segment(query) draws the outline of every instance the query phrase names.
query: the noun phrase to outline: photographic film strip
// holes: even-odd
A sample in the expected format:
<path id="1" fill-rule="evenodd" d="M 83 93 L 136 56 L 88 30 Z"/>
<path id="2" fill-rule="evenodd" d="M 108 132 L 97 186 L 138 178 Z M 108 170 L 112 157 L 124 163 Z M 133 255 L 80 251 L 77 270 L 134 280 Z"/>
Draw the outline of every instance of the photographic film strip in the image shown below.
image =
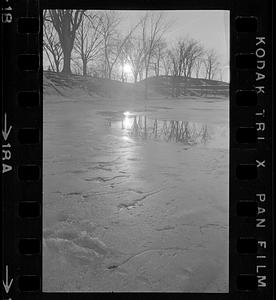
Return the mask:
<path id="1" fill-rule="evenodd" d="M 160 297 L 184 297 L 190 299 L 274 299 L 273 281 L 273 155 L 272 16 L 272 0 L 158 1 L 95 1 L 7 0 L 2 3 L 2 215 L 3 219 L 2 242 L 2 299 L 89 299 L 93 297 L 152 297 L 155 292 Z"/>

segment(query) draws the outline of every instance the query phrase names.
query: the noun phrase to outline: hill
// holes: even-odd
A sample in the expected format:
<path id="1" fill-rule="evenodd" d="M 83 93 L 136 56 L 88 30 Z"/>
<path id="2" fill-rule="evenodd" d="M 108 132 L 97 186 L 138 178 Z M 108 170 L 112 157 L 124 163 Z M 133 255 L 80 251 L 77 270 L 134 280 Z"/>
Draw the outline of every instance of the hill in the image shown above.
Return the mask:
<path id="1" fill-rule="evenodd" d="M 189 96 L 206 97 L 210 96 L 215 97 L 227 97 L 229 92 L 229 84 L 225 82 L 220 81 L 195 78 L 190 78 L 166 76 L 152 77 L 149 78 L 136 83 L 124 83 L 119 81 L 94 77 L 77 75 L 66 75 L 59 73 L 44 71 L 43 74 L 43 89 L 45 94 L 58 94 L 63 96 L 72 95 L 76 96 L 86 94 L 89 96 L 100 97 L 109 97 L 107 98 L 119 97 L 129 95 L 134 95 L 137 97 L 143 97 L 144 95 L 146 82 L 148 85 L 148 93 L 149 97 L 176 97 Z"/>
<path id="2" fill-rule="evenodd" d="M 151 77 L 147 79 L 151 88 L 159 92 L 160 94 L 169 96 L 170 95 L 176 97 L 183 96 L 198 96 L 202 97 L 215 96 L 228 96 L 229 90 L 229 84 L 225 82 L 215 80 L 211 80 L 199 78 L 186 78 L 182 76 L 172 77 L 174 76 L 161 76 L 157 77 Z M 141 82 L 144 84 L 144 81 Z"/>

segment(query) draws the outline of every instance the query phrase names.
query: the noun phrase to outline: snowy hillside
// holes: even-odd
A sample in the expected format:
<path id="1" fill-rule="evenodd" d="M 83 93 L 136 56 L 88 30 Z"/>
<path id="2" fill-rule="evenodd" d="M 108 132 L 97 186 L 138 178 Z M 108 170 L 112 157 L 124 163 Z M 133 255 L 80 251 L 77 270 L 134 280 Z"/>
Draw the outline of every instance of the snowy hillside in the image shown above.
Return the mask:
<path id="1" fill-rule="evenodd" d="M 62 95 L 62 89 L 66 90 L 70 89 L 79 90 L 83 93 L 104 97 L 125 96 L 131 93 L 141 97 L 144 95 L 145 85 L 145 80 L 135 83 L 123 83 L 118 81 L 92 77 L 75 75 L 67 76 L 53 72 L 44 71 L 44 91 L 47 93 L 56 93 Z M 183 77 L 160 76 L 158 77 L 151 77 L 147 79 L 149 87 L 149 96 L 169 97 L 173 95 L 177 97 L 186 96 L 208 97 L 223 98 L 228 97 L 229 89 L 229 83 L 213 80 L 190 78 L 186 79 Z"/>

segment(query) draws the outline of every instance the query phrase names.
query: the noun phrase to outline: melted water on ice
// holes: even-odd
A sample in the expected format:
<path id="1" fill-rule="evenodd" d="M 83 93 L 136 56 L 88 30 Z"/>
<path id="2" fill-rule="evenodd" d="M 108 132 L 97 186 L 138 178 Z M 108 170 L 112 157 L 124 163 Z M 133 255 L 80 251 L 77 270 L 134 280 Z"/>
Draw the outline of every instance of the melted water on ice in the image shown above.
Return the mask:
<path id="1" fill-rule="evenodd" d="M 209 124 L 205 124 L 198 122 L 194 122 L 175 120 L 163 120 L 151 118 L 146 115 L 137 114 L 128 112 L 124 112 L 122 117 L 110 118 L 106 119 L 106 127 L 119 130 L 124 137 L 139 138 L 144 140 L 151 139 L 162 141 L 179 143 L 190 146 L 199 145 L 199 144 L 214 148 L 228 148 L 228 130 L 227 126 Z"/>

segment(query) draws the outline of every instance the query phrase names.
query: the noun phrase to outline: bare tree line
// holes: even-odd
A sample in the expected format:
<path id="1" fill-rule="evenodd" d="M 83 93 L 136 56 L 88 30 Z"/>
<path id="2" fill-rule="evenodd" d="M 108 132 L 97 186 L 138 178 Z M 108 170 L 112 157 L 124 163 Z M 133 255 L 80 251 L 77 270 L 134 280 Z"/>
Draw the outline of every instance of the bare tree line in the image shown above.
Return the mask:
<path id="1" fill-rule="evenodd" d="M 169 28 L 163 12 L 145 12 L 144 16 L 126 33 L 120 32 L 119 27 L 121 20 L 119 14 L 115 11 L 61 10 L 45 10 L 43 14 L 44 21 L 43 30 L 43 50 L 49 63 L 48 70 L 69 74 L 74 73 L 124 81 L 128 80 L 124 70 L 125 64 L 130 67 L 134 82 L 140 81 L 151 76 L 159 76 L 163 75 L 175 77 L 181 76 L 185 78 L 194 77 L 199 78 L 214 79 L 220 72 L 219 57 L 214 49 L 204 49 L 200 42 L 188 37 L 181 38 L 173 45 L 168 45 L 165 36 Z"/>

